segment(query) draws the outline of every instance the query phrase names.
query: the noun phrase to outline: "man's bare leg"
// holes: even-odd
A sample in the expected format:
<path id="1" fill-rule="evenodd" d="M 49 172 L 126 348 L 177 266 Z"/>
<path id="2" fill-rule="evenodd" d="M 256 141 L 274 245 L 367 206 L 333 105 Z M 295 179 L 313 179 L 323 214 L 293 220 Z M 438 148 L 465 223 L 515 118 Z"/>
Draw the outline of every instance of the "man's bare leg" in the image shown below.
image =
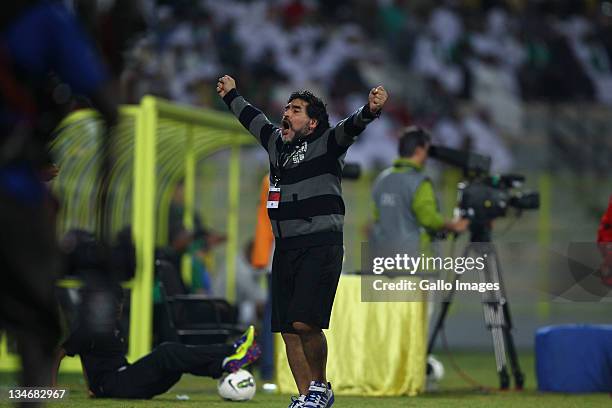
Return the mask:
<path id="1" fill-rule="evenodd" d="M 287 356 L 289 365 L 300 394 L 304 395 L 308 394 L 308 390 L 312 377 L 311 370 L 305 355 L 300 335 L 291 333 L 282 333 L 282 336 L 285 343 Z"/>
<path id="2" fill-rule="evenodd" d="M 311 380 L 327 384 L 326 373 L 326 365 L 328 352 L 326 338 L 322 330 L 315 326 L 300 322 L 294 322 L 293 325 L 300 337 L 304 353 L 312 375 Z"/>

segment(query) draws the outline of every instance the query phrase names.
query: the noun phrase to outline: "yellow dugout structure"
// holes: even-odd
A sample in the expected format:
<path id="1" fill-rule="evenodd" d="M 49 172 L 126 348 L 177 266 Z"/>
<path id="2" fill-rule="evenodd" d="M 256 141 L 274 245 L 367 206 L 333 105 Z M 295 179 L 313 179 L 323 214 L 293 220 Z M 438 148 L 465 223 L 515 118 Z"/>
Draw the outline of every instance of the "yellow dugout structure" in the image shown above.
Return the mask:
<path id="1" fill-rule="evenodd" d="M 179 181 L 185 180 L 185 203 L 184 224 L 189 229 L 193 228 L 196 168 L 199 161 L 221 150 L 229 149 L 227 219 L 227 297 L 230 302 L 235 301 L 235 262 L 239 244 L 238 229 L 240 182 L 240 147 L 256 142 L 232 115 L 215 111 L 183 106 L 146 95 L 139 105 L 121 107 L 121 122 L 114 132 L 112 149 L 115 159 L 110 176 L 110 183 L 106 211 L 110 219 L 112 236 L 126 226 L 130 226 L 136 250 L 136 271 L 133 279 L 123 284 L 131 290 L 131 308 L 128 359 L 132 361 L 148 353 L 152 344 L 152 320 L 155 246 L 167 244 L 168 230 L 168 215 L 173 189 Z M 52 153 L 61 171 L 51 186 L 62 203 L 57 225 L 59 235 L 76 228 L 96 232 L 99 194 L 100 143 L 102 135 L 102 124 L 95 111 L 81 110 L 73 113 L 62 122 L 51 145 Z M 4 335 L 0 343 L 0 370 L 16 370 L 19 366 L 18 358 L 8 352 L 7 339 Z M 80 371 L 80 362 L 75 357 L 62 364 L 63 371 Z M 81 285 L 78 281 L 63 280 L 58 283 L 65 288 Z"/>

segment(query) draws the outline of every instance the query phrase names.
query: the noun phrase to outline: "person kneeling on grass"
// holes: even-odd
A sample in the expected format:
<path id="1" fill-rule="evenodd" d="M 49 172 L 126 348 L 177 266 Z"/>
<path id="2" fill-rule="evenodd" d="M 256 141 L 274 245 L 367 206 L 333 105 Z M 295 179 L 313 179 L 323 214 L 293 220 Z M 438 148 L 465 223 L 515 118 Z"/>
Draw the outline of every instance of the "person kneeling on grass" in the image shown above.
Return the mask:
<path id="1" fill-rule="evenodd" d="M 123 291 L 119 286 L 116 290 L 117 323 L 112 333 L 102 334 L 91 334 L 82 329 L 77 328 L 63 344 L 57 352 L 57 362 L 53 373 L 53 385 L 57 383 L 57 374 L 61 361 L 66 355 L 71 356 L 80 355 L 83 372 L 90 396 L 100 398 L 149 399 L 166 392 L 179 381 L 184 373 L 215 378 L 219 378 L 225 372 L 234 372 L 258 359 L 262 352 L 254 339 L 254 329 L 252 325 L 233 345 L 212 345 L 194 346 L 171 342 L 162 343 L 149 354 L 131 364 L 126 360 L 127 346 L 118 323 L 123 308 Z"/>

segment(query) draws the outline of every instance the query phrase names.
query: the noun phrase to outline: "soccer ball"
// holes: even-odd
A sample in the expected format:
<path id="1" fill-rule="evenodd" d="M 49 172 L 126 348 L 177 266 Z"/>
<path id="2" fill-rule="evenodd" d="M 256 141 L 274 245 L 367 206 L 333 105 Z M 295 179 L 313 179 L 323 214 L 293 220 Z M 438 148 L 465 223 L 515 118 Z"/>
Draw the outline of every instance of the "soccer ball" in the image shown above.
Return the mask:
<path id="1" fill-rule="evenodd" d="M 219 380 L 218 389 L 219 394 L 223 399 L 233 401 L 246 401 L 252 399 L 256 392 L 256 384 L 254 378 L 248 371 L 241 369 L 234 373 L 231 373 Z"/>
<path id="2" fill-rule="evenodd" d="M 437 382 L 441 380 L 444 376 L 445 372 L 443 364 L 432 355 L 429 355 L 427 359 L 427 376 L 429 380 L 432 380 Z"/>

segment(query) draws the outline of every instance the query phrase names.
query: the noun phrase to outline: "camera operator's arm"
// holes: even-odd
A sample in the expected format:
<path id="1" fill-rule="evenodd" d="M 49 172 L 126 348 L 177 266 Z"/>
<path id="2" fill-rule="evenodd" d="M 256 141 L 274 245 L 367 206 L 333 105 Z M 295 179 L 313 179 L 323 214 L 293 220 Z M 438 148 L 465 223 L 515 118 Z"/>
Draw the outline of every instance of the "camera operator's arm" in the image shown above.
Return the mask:
<path id="1" fill-rule="evenodd" d="M 429 180 L 425 180 L 417 189 L 413 198 L 412 209 L 420 225 L 431 231 L 436 231 L 445 230 L 459 233 L 465 231 L 469 224 L 469 220 L 465 219 L 453 220 L 447 221 L 438 210 L 432 184 Z"/>

